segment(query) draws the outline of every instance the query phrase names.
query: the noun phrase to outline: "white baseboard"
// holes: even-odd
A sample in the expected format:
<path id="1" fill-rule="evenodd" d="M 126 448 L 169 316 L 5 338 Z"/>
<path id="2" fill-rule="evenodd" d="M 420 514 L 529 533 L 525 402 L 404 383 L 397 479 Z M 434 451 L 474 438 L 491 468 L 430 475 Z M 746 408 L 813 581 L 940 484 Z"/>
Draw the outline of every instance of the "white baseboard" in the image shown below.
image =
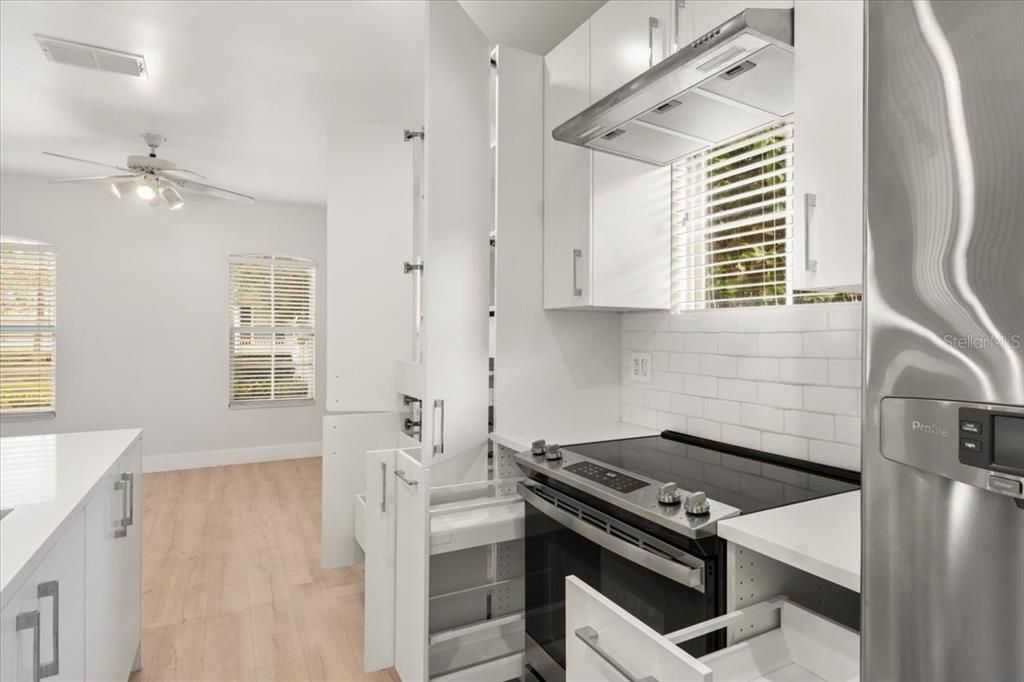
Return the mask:
<path id="1" fill-rule="evenodd" d="M 320 442 L 307 442 L 232 449 L 155 455 L 146 455 L 144 450 L 142 461 L 143 472 L 156 472 L 229 465 L 314 457 L 319 457 L 322 453 L 322 446 Z"/>

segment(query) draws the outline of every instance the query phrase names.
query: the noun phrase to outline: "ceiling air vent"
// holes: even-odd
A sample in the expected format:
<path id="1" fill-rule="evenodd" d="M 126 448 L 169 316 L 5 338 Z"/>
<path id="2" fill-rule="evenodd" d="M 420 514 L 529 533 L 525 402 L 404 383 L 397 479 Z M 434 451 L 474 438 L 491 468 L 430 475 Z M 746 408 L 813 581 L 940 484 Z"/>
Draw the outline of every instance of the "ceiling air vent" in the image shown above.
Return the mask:
<path id="1" fill-rule="evenodd" d="M 147 79 L 147 71 L 144 57 L 142 55 L 36 34 L 35 37 L 42 51 L 51 62 L 96 70 L 117 73 Z"/>

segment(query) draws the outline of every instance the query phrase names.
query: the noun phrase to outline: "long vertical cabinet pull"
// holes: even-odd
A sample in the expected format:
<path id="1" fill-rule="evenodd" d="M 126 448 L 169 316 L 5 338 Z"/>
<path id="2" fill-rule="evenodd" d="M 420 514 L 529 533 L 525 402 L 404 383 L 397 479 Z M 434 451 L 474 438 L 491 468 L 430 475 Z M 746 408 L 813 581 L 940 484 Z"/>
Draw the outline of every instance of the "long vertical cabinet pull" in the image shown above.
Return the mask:
<path id="1" fill-rule="evenodd" d="M 438 425 L 434 435 L 435 444 L 433 446 L 433 455 L 444 455 L 445 405 L 443 399 L 435 399 L 433 404 L 435 415 L 439 412 L 440 417 L 438 422 L 434 422 Z"/>
<path id="2" fill-rule="evenodd" d="M 654 48 L 654 31 L 659 28 L 659 22 L 658 18 L 651 16 L 653 17 L 649 17 L 648 31 L 649 45 L 649 68 L 653 68 L 655 63 Z"/>
<path id="3" fill-rule="evenodd" d="M 59 627 L 59 581 L 55 580 L 41 583 L 37 587 L 37 597 L 41 600 L 48 597 L 52 598 L 52 617 L 51 621 L 52 637 L 52 659 L 49 663 L 41 664 L 38 660 L 38 651 L 35 655 L 37 663 L 37 679 L 50 677 L 58 675 L 60 670 L 59 659 Z"/>
<path id="4" fill-rule="evenodd" d="M 33 682 L 39 682 L 40 678 L 40 612 L 37 610 L 17 614 L 16 619 L 16 630 L 21 631 L 31 629 L 33 632 L 33 647 L 32 678 Z"/>
<path id="5" fill-rule="evenodd" d="M 583 291 L 578 285 L 578 263 L 582 256 L 582 249 L 572 249 L 572 288 L 573 296 L 579 297 L 583 295 Z"/>
<path id="6" fill-rule="evenodd" d="M 134 525 L 134 472 L 121 473 L 121 480 L 127 484 L 125 495 L 128 502 L 128 510 L 124 525 L 129 526 Z"/>
<path id="7" fill-rule="evenodd" d="M 115 539 L 125 538 L 127 536 L 128 516 L 128 499 L 127 495 L 128 485 L 126 480 L 123 477 L 114 482 L 114 490 L 121 492 L 121 517 L 115 524 L 114 535 Z"/>
<path id="8" fill-rule="evenodd" d="M 813 212 L 817 205 L 816 193 L 804 193 L 804 256 L 805 262 L 804 267 L 807 272 L 817 272 L 817 261 L 811 258 L 811 222 Z"/>
<path id="9" fill-rule="evenodd" d="M 381 498 L 380 511 L 385 514 L 387 510 L 387 463 L 382 461 L 380 464 L 381 472 L 381 490 L 382 496 Z"/>

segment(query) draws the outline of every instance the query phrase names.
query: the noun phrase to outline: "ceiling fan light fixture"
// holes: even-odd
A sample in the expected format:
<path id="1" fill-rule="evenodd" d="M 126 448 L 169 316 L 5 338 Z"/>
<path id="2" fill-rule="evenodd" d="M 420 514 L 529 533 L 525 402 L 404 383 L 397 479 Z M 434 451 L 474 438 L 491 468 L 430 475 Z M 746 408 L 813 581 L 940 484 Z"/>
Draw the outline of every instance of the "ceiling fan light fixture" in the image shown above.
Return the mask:
<path id="1" fill-rule="evenodd" d="M 157 192 L 154 181 L 149 178 L 146 178 L 138 183 L 136 187 L 136 193 L 139 198 L 145 201 L 150 201 L 156 197 Z"/>
<path id="2" fill-rule="evenodd" d="M 158 191 L 166 206 L 171 210 L 177 210 L 183 207 L 185 202 L 182 196 L 174 187 L 166 186 L 161 186 Z"/>

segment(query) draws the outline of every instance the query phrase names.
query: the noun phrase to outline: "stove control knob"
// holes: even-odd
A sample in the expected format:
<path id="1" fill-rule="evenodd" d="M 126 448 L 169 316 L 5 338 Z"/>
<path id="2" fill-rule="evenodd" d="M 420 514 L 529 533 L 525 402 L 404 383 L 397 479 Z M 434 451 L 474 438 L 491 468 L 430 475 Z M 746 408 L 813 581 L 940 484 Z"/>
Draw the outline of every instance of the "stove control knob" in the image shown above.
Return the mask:
<path id="1" fill-rule="evenodd" d="M 545 439 L 533 441 L 531 449 L 531 454 L 536 457 L 542 456 L 546 454 L 547 449 Z"/>
<path id="2" fill-rule="evenodd" d="M 562 460 L 562 453 L 560 447 L 560 445 L 556 444 L 547 445 L 546 458 L 547 461 L 558 461 Z"/>
<path id="3" fill-rule="evenodd" d="M 658 490 L 658 503 L 664 505 L 674 505 L 679 504 L 682 500 L 682 492 L 674 482 L 669 482 L 661 485 Z"/>
<path id="4" fill-rule="evenodd" d="M 687 514 L 699 516 L 710 514 L 710 505 L 704 492 L 694 492 L 688 496 L 684 504 L 684 510 Z"/>

